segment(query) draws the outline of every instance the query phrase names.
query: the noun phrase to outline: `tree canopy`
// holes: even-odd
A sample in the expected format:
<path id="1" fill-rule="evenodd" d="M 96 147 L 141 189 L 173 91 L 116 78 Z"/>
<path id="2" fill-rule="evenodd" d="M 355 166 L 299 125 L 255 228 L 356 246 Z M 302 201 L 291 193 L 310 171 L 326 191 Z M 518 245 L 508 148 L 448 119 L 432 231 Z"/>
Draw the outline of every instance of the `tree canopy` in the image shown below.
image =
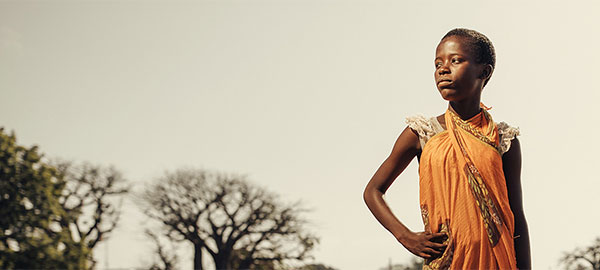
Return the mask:
<path id="1" fill-rule="evenodd" d="M 119 206 L 111 197 L 120 197 L 127 192 L 128 187 L 124 185 L 125 181 L 117 170 L 89 164 L 74 165 L 69 162 L 52 163 L 47 161 L 39 151 L 37 146 L 27 147 L 18 145 L 14 133 L 7 135 L 0 127 L 0 217 L 0 268 L 37 269 L 86 269 L 94 267 L 92 251 L 98 242 L 106 239 L 108 234 L 116 227 L 119 217 Z"/>
<path id="2" fill-rule="evenodd" d="M 96 262 L 93 257 L 92 251 L 100 241 L 107 239 L 109 234 L 115 229 L 120 219 L 120 208 L 123 197 L 130 189 L 121 173 L 113 166 L 105 167 L 85 162 L 77 163 L 62 161 L 58 161 L 54 163 L 65 185 L 58 202 L 67 214 L 60 222 L 61 227 L 68 232 L 69 242 L 74 243 L 73 249 L 80 255 L 85 255 L 86 267 L 94 268 Z"/>
<path id="3" fill-rule="evenodd" d="M 64 259 L 68 254 L 67 248 L 72 245 L 66 231 L 62 230 L 60 222 L 68 215 L 61 206 L 59 199 L 66 183 L 60 178 L 57 170 L 42 160 L 42 154 L 38 152 L 38 146 L 26 147 L 18 145 L 14 133 L 8 134 L 4 133 L 4 129 L 0 127 L 0 217 L 0 268 L 4 269 L 9 268 L 53 268 L 74 269 L 80 266 L 77 261 Z"/>
<path id="4" fill-rule="evenodd" d="M 181 169 L 174 172 L 167 172 L 146 189 L 140 197 L 145 211 L 148 216 L 161 222 L 170 237 L 174 240 L 191 242 L 194 246 L 194 269 L 203 269 L 202 255 L 207 252 L 213 260 L 217 269 L 274 269 L 282 267 L 287 261 L 300 261 L 308 258 L 310 252 L 319 239 L 306 231 L 306 221 L 300 216 L 304 211 L 299 204 L 285 204 L 279 201 L 276 195 L 247 181 L 245 177 L 192 169 Z"/>

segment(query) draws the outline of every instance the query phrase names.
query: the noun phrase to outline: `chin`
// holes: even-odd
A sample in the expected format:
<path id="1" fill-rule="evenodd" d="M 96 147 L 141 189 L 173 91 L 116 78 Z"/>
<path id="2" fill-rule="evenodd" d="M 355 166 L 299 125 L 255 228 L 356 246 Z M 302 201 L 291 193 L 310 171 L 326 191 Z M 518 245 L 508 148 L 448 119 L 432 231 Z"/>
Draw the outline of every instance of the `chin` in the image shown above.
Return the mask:
<path id="1" fill-rule="evenodd" d="M 439 90 L 440 94 L 444 100 L 449 101 L 455 101 L 456 97 L 456 94 L 454 90 L 452 89 L 443 89 Z"/>

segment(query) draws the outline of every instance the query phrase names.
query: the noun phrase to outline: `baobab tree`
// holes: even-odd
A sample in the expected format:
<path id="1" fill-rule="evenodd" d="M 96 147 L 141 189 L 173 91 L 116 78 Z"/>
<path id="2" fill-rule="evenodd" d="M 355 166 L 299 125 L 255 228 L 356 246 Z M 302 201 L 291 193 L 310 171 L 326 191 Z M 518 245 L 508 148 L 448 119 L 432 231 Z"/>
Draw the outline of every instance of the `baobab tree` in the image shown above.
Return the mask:
<path id="1" fill-rule="evenodd" d="M 213 260 L 217 269 L 258 269 L 268 265 L 274 268 L 289 261 L 301 261 L 309 257 L 309 253 L 318 241 L 316 237 L 306 231 L 306 221 L 300 216 L 305 211 L 298 203 L 286 204 L 279 201 L 276 195 L 249 182 L 242 176 L 191 169 L 181 169 L 174 172 L 166 172 L 163 176 L 158 178 L 139 196 L 141 205 L 148 216 L 162 223 L 170 238 L 177 241 L 188 241 L 194 245 L 194 269 L 204 269 L 202 259 L 204 253 L 208 253 Z"/>

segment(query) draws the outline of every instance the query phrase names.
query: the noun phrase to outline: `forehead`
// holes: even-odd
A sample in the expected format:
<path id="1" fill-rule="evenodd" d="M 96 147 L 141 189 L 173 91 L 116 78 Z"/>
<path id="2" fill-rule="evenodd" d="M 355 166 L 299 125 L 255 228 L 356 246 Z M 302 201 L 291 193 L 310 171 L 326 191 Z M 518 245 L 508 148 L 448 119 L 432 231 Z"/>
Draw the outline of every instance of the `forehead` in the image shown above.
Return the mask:
<path id="1" fill-rule="evenodd" d="M 466 57 L 470 57 L 474 55 L 469 42 L 468 38 L 464 37 L 456 36 L 449 36 L 441 41 L 438 45 L 436 49 L 436 58 L 446 55 L 458 54 L 462 55 Z"/>

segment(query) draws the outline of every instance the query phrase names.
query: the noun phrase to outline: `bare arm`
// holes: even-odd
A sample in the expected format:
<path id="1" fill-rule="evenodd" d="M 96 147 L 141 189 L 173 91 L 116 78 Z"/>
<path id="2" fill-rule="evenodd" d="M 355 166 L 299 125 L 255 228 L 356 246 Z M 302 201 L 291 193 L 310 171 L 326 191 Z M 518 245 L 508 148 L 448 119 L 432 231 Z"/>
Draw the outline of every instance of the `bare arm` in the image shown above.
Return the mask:
<path id="1" fill-rule="evenodd" d="M 385 201 L 383 195 L 398 176 L 408 165 L 417 154 L 419 150 L 419 141 L 418 137 L 408 126 L 401 134 L 396 141 L 391 153 L 375 173 L 367 185 L 363 194 L 364 200 L 370 210 L 377 220 L 389 231 L 393 234 L 396 239 L 415 255 L 425 258 L 439 256 L 445 247 L 445 245 L 431 241 L 434 238 L 443 237 L 444 233 L 437 233 L 433 234 L 424 232 L 415 233 L 411 231 L 401 222 L 394 215 Z"/>
<path id="2" fill-rule="evenodd" d="M 503 155 L 503 168 L 506 180 L 509 200 L 511 209 L 514 215 L 515 227 L 515 237 L 514 242 L 518 269 L 531 269 L 531 265 L 530 244 L 528 228 L 523 209 L 522 199 L 521 178 L 521 153 L 519 140 L 516 138 L 511 141 L 511 146 L 508 152 Z"/>

